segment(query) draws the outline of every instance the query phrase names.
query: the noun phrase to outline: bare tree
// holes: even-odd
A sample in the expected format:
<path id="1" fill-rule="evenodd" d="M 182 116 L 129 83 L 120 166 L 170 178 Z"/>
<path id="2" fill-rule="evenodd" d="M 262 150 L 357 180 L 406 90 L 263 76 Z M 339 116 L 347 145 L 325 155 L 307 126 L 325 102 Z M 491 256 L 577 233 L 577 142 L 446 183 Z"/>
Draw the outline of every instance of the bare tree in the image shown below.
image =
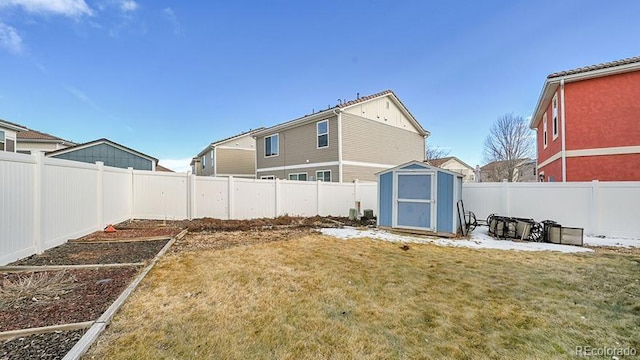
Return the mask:
<path id="1" fill-rule="evenodd" d="M 518 164 L 525 159 L 532 157 L 534 148 L 534 142 L 535 136 L 524 118 L 510 114 L 505 114 L 497 119 L 490 127 L 489 135 L 485 138 L 484 145 L 484 159 L 486 163 L 497 162 L 491 171 L 496 174 L 487 174 L 498 182 L 501 179 L 506 179 L 510 182 L 514 180 L 514 174 Z"/>
<path id="2" fill-rule="evenodd" d="M 448 156 L 450 154 L 450 150 L 446 148 L 438 147 L 431 145 L 427 144 L 426 147 L 425 157 L 425 161 L 426 161 L 443 158 Z"/>

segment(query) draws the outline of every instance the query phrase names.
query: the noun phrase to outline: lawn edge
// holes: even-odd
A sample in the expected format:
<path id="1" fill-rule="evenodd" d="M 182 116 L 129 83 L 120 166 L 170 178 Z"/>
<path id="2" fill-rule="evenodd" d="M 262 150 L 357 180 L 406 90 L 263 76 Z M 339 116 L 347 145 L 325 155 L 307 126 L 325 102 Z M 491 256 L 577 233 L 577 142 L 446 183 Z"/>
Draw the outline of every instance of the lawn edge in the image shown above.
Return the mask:
<path id="1" fill-rule="evenodd" d="M 146 275 L 175 242 L 185 236 L 188 231 L 186 228 L 169 241 L 152 260 L 151 262 L 121 294 L 116 300 L 95 322 L 91 327 L 74 346 L 64 357 L 63 360 L 76 360 L 86 353 L 90 347 L 110 322 L 112 318 Z"/>

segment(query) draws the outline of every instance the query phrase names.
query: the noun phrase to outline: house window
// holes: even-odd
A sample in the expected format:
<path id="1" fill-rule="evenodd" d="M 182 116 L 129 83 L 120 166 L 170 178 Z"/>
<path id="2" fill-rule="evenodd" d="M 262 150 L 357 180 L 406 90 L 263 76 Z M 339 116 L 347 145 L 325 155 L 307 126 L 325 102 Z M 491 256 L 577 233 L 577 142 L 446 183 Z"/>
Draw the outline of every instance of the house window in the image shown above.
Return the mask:
<path id="1" fill-rule="evenodd" d="M 273 175 L 267 175 L 265 176 L 261 176 L 260 179 L 265 180 L 275 180 L 275 176 Z"/>
<path id="2" fill-rule="evenodd" d="M 214 150 L 211 150 L 210 157 L 211 162 L 211 166 L 213 166 L 214 160 Z"/>
<path id="3" fill-rule="evenodd" d="M 15 140 L 7 138 L 6 141 L 6 151 L 9 152 L 15 152 Z"/>
<path id="4" fill-rule="evenodd" d="M 328 147 L 328 120 L 324 120 L 317 123 L 317 147 L 318 149 Z"/>
<path id="5" fill-rule="evenodd" d="M 307 181 L 307 173 L 293 173 L 289 174 L 289 180 L 303 181 Z"/>
<path id="6" fill-rule="evenodd" d="M 267 157 L 278 156 L 279 152 L 279 135 L 275 134 L 270 136 L 265 137 L 265 157 Z"/>
<path id="7" fill-rule="evenodd" d="M 545 112 L 543 116 L 543 144 L 544 148 L 546 148 L 548 144 L 547 135 L 547 113 Z"/>
<path id="8" fill-rule="evenodd" d="M 202 164 L 202 168 L 204 169 L 206 165 L 206 155 L 203 155 L 201 159 Z"/>
<path id="9" fill-rule="evenodd" d="M 318 181 L 331 182 L 331 171 L 329 170 L 322 170 L 320 171 L 316 171 L 316 178 Z"/>
<path id="10" fill-rule="evenodd" d="M 5 135 L 4 131 L 0 130 L 0 151 L 4 151 L 5 149 Z"/>
<path id="11" fill-rule="evenodd" d="M 554 141 L 558 136 L 558 113 L 557 98 L 557 94 L 553 96 L 552 104 L 552 108 L 553 120 L 552 125 L 553 137 Z"/>

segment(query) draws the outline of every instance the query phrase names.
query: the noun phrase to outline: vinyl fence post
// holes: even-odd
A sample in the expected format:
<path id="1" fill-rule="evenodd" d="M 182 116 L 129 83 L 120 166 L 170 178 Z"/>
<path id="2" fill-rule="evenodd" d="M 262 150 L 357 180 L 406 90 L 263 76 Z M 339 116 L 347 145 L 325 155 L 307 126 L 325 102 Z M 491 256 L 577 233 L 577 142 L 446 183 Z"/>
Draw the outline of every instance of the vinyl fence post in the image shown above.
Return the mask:
<path id="1" fill-rule="evenodd" d="M 233 176 L 229 176 L 228 179 L 228 218 L 229 220 L 234 219 L 234 185 Z"/>
<path id="2" fill-rule="evenodd" d="M 317 201 L 317 205 L 316 212 L 317 210 L 317 215 L 321 215 L 321 210 L 322 208 L 321 203 L 322 199 L 321 194 L 321 186 L 322 181 L 318 180 L 316 182 L 317 185 L 316 188 Z"/>
<path id="3" fill-rule="evenodd" d="M 104 162 L 98 161 L 95 163 L 97 168 L 96 205 L 96 213 L 97 229 L 103 229 L 106 224 L 104 224 L 104 189 L 103 191 L 104 183 Z"/>
<path id="4" fill-rule="evenodd" d="M 127 169 L 129 172 L 130 181 L 129 182 L 129 218 L 131 222 L 134 218 L 135 209 L 134 208 L 135 200 L 134 187 L 134 178 L 133 167 L 128 167 Z"/>
<path id="5" fill-rule="evenodd" d="M 197 190 L 196 188 L 197 184 L 195 175 L 189 171 L 187 174 L 188 178 L 189 185 L 188 190 L 189 188 L 188 195 L 190 200 L 189 205 L 188 219 L 191 220 L 198 217 L 198 214 L 196 213 L 197 205 L 196 207 L 197 195 L 196 197 Z"/>
<path id="6" fill-rule="evenodd" d="M 590 220 L 591 227 L 590 232 L 594 235 L 599 235 L 600 228 L 599 205 L 599 180 L 593 180 L 591 184 L 591 197 L 590 212 L 591 222 Z"/>
<path id="7" fill-rule="evenodd" d="M 42 216 L 43 208 L 42 203 L 43 187 L 43 183 L 42 179 L 44 171 L 44 153 L 37 150 L 34 154 L 35 159 L 34 184 L 33 218 L 33 237 L 35 250 L 37 254 L 41 254 L 44 249 L 42 235 Z"/>
<path id="8" fill-rule="evenodd" d="M 275 210 L 274 218 L 278 217 L 280 214 L 281 210 L 281 206 L 280 202 L 281 194 L 280 195 L 281 189 L 281 184 L 279 179 L 275 177 L 274 183 L 275 191 L 275 201 L 274 212 Z"/>
<path id="9" fill-rule="evenodd" d="M 502 181 L 501 187 L 502 209 L 502 213 L 506 214 L 503 216 L 510 216 L 510 209 L 509 188 L 509 184 L 507 180 L 506 179 Z"/>

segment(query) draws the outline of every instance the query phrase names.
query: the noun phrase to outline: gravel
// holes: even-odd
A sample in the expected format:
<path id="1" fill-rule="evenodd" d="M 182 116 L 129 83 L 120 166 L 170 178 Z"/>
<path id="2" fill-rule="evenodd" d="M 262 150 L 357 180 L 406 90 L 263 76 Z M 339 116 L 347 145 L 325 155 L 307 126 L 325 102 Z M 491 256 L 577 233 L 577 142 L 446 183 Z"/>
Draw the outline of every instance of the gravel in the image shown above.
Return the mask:
<path id="1" fill-rule="evenodd" d="M 79 340 L 87 330 L 83 329 L 81 330 L 56 332 L 32 335 L 13 339 L 0 344 L 0 360 L 27 359 L 62 359 L 66 354 Z"/>

